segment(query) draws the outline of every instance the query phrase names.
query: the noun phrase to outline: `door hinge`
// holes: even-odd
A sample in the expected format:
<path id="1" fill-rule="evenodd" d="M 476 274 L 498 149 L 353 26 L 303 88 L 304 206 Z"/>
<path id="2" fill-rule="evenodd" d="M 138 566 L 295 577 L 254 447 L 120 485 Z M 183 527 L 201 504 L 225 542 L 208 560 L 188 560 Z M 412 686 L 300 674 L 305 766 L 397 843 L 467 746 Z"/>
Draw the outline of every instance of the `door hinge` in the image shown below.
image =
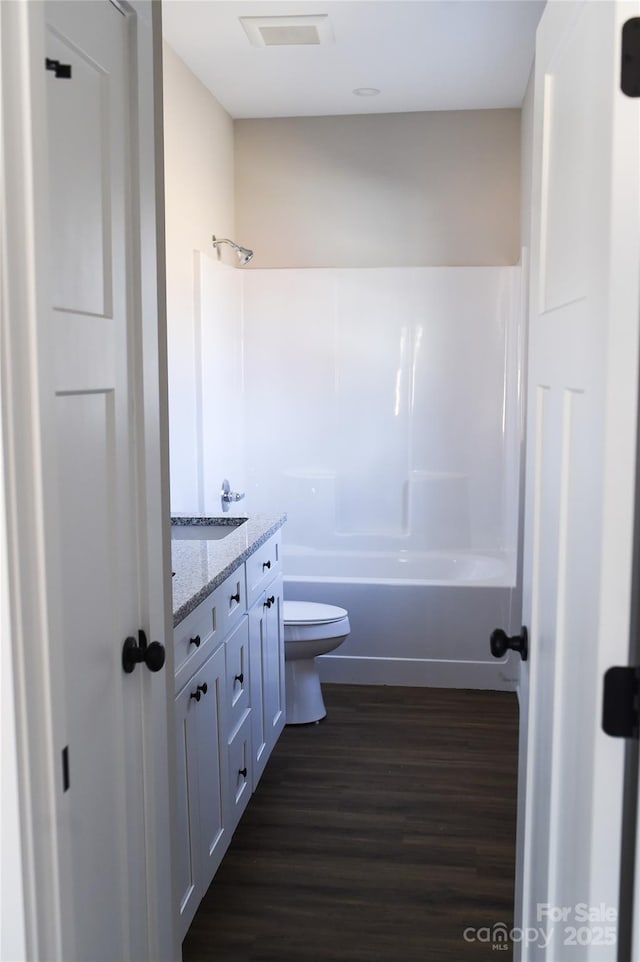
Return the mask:
<path id="1" fill-rule="evenodd" d="M 49 58 L 45 58 L 45 64 L 46 70 L 53 71 L 57 79 L 71 79 L 72 73 L 72 68 L 70 64 L 63 64 L 58 60 Z"/>
<path id="2" fill-rule="evenodd" d="M 640 16 L 628 20 L 623 24 L 622 31 L 621 62 L 621 75 L 620 84 L 622 92 L 630 97 L 640 97 Z"/>
<path id="3" fill-rule="evenodd" d="M 66 745 L 62 751 L 62 778 L 63 792 L 66 792 L 69 788 L 70 784 L 69 765 L 69 747 Z"/>
<path id="4" fill-rule="evenodd" d="M 602 727 L 605 733 L 613 737 L 634 738 L 639 738 L 640 722 L 639 704 L 640 698 L 640 667 L 612 667 L 605 672 L 604 681 L 603 710 Z"/>

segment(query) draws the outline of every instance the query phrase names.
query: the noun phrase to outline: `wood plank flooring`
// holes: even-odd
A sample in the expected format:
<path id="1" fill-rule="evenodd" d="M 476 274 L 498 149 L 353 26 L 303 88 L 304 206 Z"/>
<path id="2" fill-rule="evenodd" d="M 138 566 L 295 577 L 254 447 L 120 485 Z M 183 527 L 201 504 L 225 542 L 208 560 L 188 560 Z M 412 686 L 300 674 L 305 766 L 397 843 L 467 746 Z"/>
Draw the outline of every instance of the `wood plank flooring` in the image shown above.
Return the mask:
<path id="1" fill-rule="evenodd" d="M 286 727 L 235 834 L 229 850 L 194 919 L 183 946 L 183 962 L 457 962 L 511 958 L 510 948 L 496 952 L 489 943 L 464 941 L 464 929 L 504 922 L 509 930 L 513 924 L 518 711 L 515 694 L 438 689 L 324 685 L 328 716 L 319 726 Z"/>

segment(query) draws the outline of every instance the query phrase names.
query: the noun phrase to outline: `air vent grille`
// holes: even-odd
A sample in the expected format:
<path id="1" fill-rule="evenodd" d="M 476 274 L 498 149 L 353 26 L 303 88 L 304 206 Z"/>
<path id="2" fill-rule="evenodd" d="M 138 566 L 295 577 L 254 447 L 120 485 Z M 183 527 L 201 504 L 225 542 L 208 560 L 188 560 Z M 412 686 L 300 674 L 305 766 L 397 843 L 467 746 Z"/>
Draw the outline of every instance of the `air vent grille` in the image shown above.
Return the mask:
<path id="1" fill-rule="evenodd" d="M 321 42 L 316 26 L 268 26 L 266 27 L 260 27 L 259 30 L 265 46 L 280 45 L 316 45 Z"/>
<path id="2" fill-rule="evenodd" d="M 334 39 L 328 15 L 302 15 L 304 16 L 244 17 L 239 18 L 251 44 L 255 46 L 280 46 L 317 45 L 333 43 Z"/>

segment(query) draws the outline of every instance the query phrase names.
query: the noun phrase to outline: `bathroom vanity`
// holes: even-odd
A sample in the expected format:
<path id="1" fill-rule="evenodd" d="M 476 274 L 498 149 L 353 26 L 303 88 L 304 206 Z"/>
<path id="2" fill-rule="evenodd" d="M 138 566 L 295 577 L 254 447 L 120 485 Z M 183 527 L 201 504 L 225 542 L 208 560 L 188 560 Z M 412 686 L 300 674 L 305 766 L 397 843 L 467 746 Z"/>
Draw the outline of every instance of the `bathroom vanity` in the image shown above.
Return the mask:
<path id="1" fill-rule="evenodd" d="M 172 553 L 174 617 L 175 712 L 177 740 L 177 788 L 178 808 L 180 935 L 183 939 L 197 908 L 220 863 L 251 794 L 255 789 L 285 721 L 284 650 L 282 591 L 281 528 L 287 518 L 283 516 L 272 517 L 172 520 Z"/>

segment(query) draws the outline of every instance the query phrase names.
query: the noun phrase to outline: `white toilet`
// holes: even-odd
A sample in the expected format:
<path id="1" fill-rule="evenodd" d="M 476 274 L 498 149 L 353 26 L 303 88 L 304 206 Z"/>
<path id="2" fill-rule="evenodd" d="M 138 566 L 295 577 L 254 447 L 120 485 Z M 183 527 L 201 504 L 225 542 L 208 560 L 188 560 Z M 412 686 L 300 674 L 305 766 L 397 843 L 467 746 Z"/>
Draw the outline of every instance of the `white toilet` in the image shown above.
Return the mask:
<path id="1" fill-rule="evenodd" d="M 326 714 L 315 657 L 333 651 L 343 642 L 350 632 L 350 627 L 347 610 L 331 605 L 309 602 L 285 600 L 283 605 L 284 623 L 285 673 L 286 695 L 286 724 L 304 724 L 321 720 Z"/>

